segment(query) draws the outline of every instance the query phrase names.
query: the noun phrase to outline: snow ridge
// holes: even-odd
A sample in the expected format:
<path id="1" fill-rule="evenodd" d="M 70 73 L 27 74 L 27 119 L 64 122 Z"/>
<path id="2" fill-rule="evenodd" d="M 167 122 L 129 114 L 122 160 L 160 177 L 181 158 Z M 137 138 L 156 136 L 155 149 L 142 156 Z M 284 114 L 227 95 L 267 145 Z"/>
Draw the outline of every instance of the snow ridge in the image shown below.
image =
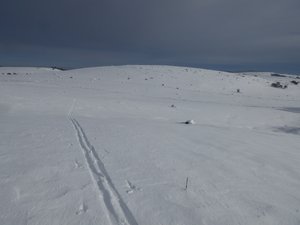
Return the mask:
<path id="1" fill-rule="evenodd" d="M 103 202 L 106 210 L 106 214 L 109 220 L 112 225 L 118 224 L 119 225 L 137 225 L 136 221 L 129 209 L 122 199 L 120 195 L 117 191 L 112 182 L 111 179 L 106 170 L 103 163 L 97 154 L 95 149 L 88 139 L 83 129 L 80 125 L 77 120 L 71 117 L 70 113 L 68 117 L 71 122 L 76 132 L 77 138 L 81 148 L 85 157 L 86 162 L 88 166 L 90 174 L 100 198 L 101 202 Z"/>

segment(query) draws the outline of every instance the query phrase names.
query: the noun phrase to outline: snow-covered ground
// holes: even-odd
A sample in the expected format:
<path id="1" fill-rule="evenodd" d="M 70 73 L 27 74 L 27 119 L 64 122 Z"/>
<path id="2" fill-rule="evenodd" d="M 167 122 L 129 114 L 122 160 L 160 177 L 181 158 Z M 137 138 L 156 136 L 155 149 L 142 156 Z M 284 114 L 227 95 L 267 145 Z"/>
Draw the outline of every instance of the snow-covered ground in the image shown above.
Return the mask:
<path id="1" fill-rule="evenodd" d="M 0 68 L 0 224 L 7 225 L 105 224 L 146 225 L 235 225 L 239 224 L 300 225 L 300 85 L 290 83 L 293 77 L 274 77 L 263 74 L 238 74 L 190 68 L 163 66 L 118 66 L 61 71 L 44 68 Z M 271 83 L 277 81 L 289 84 L 287 89 L 270 88 Z M 184 124 L 188 120 L 194 120 L 195 124 Z"/>

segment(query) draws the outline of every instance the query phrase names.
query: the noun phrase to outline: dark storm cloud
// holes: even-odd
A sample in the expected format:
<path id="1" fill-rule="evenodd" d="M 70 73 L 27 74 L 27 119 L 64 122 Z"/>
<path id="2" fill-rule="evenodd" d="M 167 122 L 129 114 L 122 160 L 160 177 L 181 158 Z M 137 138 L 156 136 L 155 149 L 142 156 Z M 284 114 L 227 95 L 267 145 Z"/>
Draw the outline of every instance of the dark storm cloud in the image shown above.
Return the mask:
<path id="1" fill-rule="evenodd" d="M 63 59 L 74 58 L 69 63 L 75 66 L 81 64 L 96 64 L 149 63 L 192 64 L 196 65 L 213 64 L 253 65 L 258 64 L 270 65 L 279 63 L 292 65 L 300 68 L 300 0 L 294 0 L 180 0 L 36 0 L 0 0 L 0 25 L 1 29 L 0 42 L 0 60 L 11 54 L 12 59 L 16 53 L 21 53 L 26 55 L 24 49 L 33 56 L 37 52 L 44 51 L 46 56 Z"/>

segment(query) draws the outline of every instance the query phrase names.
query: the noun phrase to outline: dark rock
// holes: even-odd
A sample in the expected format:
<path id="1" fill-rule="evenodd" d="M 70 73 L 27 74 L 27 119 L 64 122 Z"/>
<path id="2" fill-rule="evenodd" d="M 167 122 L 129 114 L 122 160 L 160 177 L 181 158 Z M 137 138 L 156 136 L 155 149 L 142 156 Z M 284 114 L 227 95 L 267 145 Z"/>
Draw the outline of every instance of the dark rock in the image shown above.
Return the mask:
<path id="1" fill-rule="evenodd" d="M 293 81 L 289 81 L 293 84 L 298 85 L 299 81 L 291 80 Z"/>
<path id="2" fill-rule="evenodd" d="M 285 85 L 283 85 L 279 82 L 274 82 L 276 83 L 272 83 L 271 86 L 271 87 L 285 89 L 289 86 Z"/>
<path id="3" fill-rule="evenodd" d="M 51 66 L 52 70 L 58 70 L 65 71 L 66 69 L 65 68 L 53 66 L 52 68 Z"/>
<path id="4" fill-rule="evenodd" d="M 273 83 L 272 82 L 271 87 L 278 88 L 282 88 L 282 84 L 281 86 L 280 82 L 275 82 L 277 83 Z"/>
<path id="5" fill-rule="evenodd" d="M 195 121 L 194 120 L 188 120 L 183 123 L 189 125 L 192 124 L 190 125 L 195 124 Z"/>

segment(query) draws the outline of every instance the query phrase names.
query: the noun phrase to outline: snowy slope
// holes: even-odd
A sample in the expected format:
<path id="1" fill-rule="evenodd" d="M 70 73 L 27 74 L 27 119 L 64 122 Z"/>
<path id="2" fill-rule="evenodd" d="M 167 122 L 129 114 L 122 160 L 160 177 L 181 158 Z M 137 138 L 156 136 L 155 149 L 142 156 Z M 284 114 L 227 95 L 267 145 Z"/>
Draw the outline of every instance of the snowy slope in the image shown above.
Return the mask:
<path id="1" fill-rule="evenodd" d="M 291 84 L 289 79 L 260 75 L 256 76 L 190 68 L 165 66 L 113 66 L 62 71 L 45 69 L 38 71 L 34 68 L 0 68 L 0 201 L 0 224 L 145 224 L 225 225 L 244 224 L 300 224 L 300 85 Z M 287 90 L 270 87 L 271 82 L 287 82 Z M 187 125 L 182 122 L 193 118 L 195 125 Z M 15 71 L 16 75 L 6 75 Z M 187 177 L 188 184 L 185 190 Z"/>

